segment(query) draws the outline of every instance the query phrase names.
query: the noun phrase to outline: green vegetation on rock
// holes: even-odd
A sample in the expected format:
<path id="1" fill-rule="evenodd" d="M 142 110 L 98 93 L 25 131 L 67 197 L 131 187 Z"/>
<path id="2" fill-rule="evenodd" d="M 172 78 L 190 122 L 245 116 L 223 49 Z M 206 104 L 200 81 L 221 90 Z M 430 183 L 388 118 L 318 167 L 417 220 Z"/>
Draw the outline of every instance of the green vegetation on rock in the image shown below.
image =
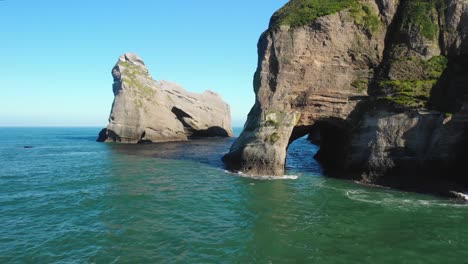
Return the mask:
<path id="1" fill-rule="evenodd" d="M 390 90 L 394 91 L 393 95 L 386 98 L 405 107 L 417 108 L 425 106 L 429 98 L 432 89 L 448 65 L 448 61 L 446 57 L 442 56 L 436 56 L 429 60 L 425 60 L 415 57 L 409 57 L 397 60 L 393 63 L 396 65 L 405 65 L 408 71 L 412 68 L 413 72 L 420 72 L 417 74 L 409 75 L 405 78 L 394 80 L 385 80 L 380 82 L 379 85 L 386 90 Z"/>
<path id="2" fill-rule="evenodd" d="M 144 107 L 143 106 L 143 104 L 141 100 L 139 99 L 135 99 L 134 102 L 137 107 L 138 108 Z"/>
<path id="3" fill-rule="evenodd" d="M 276 130 L 283 121 L 285 117 L 285 114 L 280 111 L 269 111 L 271 112 L 267 113 L 265 119 L 266 119 L 263 125 L 263 126 L 268 127 L 274 127 Z"/>
<path id="4" fill-rule="evenodd" d="M 395 91 L 395 95 L 386 98 L 406 107 L 417 108 L 424 107 L 429 97 L 432 87 L 436 84 L 436 80 L 420 80 L 416 81 L 412 80 L 396 80 L 392 81 L 384 81 L 379 84 L 383 86 L 388 86 L 392 87 Z"/>
<path id="5" fill-rule="evenodd" d="M 145 76 L 149 78 L 148 73 L 143 71 L 137 66 L 133 64 L 131 64 L 127 62 L 119 62 L 119 65 L 124 67 L 120 67 L 120 69 L 122 76 L 122 82 L 128 85 L 137 89 L 134 91 L 148 98 L 150 98 L 154 96 L 154 92 L 156 92 L 148 85 L 143 83 L 139 80 L 138 76 Z"/>
<path id="6" fill-rule="evenodd" d="M 372 32 L 378 29 L 380 25 L 380 20 L 377 14 L 374 14 L 371 7 L 359 0 L 291 0 L 273 15 L 270 27 L 274 28 L 281 25 L 289 25 L 292 27 L 297 27 L 309 24 L 310 23 L 320 17 L 336 13 L 349 8 L 350 9 L 350 13 L 356 24 L 364 27 Z"/>
<path id="7" fill-rule="evenodd" d="M 352 5 L 350 12 L 356 24 L 362 26 L 371 32 L 374 32 L 378 30 L 381 24 L 381 22 L 377 14 L 375 14 L 370 6 L 364 3 L 358 2 L 357 2 Z"/>
<path id="8" fill-rule="evenodd" d="M 439 11 L 444 8 L 445 5 L 443 0 L 407 0 L 403 2 L 402 15 L 403 21 L 402 19 L 401 30 L 416 30 L 422 34 L 425 38 L 432 40 L 436 39 L 439 31 L 438 18 L 438 14 L 444 13 Z"/>
<path id="9" fill-rule="evenodd" d="M 264 126 L 269 127 L 273 127 L 278 128 L 279 126 L 279 125 L 276 121 L 269 119 L 265 122 Z"/>
<path id="10" fill-rule="evenodd" d="M 363 93 L 367 91 L 368 85 L 368 79 L 358 79 L 354 81 L 351 84 L 352 87 L 356 88 L 357 91 Z"/>
<path id="11" fill-rule="evenodd" d="M 277 142 L 280 138 L 280 135 L 279 137 L 278 133 L 275 132 L 273 133 L 269 136 L 269 141 L 273 143 Z"/>
<path id="12" fill-rule="evenodd" d="M 347 8 L 351 7 L 355 0 L 291 0 L 283 7 L 279 10 L 273 15 L 273 19 L 275 22 L 270 26 L 275 27 L 281 25 L 289 25 L 293 27 L 298 27 L 309 23 L 320 17 L 335 13 Z"/>
<path id="13" fill-rule="evenodd" d="M 443 72 L 447 67 L 448 65 L 448 58 L 444 56 L 436 56 L 426 61 L 422 61 L 426 74 L 426 78 L 439 79 Z"/>

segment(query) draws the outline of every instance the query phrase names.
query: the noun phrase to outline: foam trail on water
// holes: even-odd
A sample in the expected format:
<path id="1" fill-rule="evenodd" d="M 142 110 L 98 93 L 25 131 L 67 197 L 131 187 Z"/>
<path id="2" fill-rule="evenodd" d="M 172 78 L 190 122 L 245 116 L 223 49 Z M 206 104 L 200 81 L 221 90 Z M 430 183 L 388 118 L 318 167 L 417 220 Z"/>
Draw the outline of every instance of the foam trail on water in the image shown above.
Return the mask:
<path id="1" fill-rule="evenodd" d="M 435 200 L 409 199 L 406 197 L 398 197 L 390 193 L 376 192 L 371 192 L 360 190 L 349 190 L 345 192 L 345 193 L 348 198 L 352 200 L 362 202 L 382 205 L 387 206 L 391 206 L 394 208 L 407 209 L 411 208 L 439 206 L 440 207 L 468 207 L 468 203 L 461 203 L 455 202 L 448 200 Z"/>
<path id="2" fill-rule="evenodd" d="M 298 179 L 298 175 L 288 175 L 278 176 L 268 175 L 258 176 L 250 175 L 240 172 L 233 172 L 226 170 L 224 170 L 224 172 L 229 174 L 245 178 L 249 178 L 259 180 L 294 180 Z"/>

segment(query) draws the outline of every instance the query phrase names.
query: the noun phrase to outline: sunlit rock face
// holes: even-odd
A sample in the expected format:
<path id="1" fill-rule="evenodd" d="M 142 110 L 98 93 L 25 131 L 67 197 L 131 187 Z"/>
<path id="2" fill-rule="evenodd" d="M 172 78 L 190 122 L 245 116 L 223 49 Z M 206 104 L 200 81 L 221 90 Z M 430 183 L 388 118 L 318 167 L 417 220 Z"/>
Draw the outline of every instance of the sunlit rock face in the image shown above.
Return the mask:
<path id="1" fill-rule="evenodd" d="M 112 106 L 108 126 L 100 133 L 98 141 L 127 143 L 136 143 L 180 141 L 195 137 L 229 137 L 233 136 L 231 125 L 230 107 L 219 95 L 211 91 L 206 91 L 201 94 L 190 93 L 175 83 L 164 81 L 154 81 L 143 61 L 134 53 L 126 53 L 120 57 L 112 71 L 112 75 L 114 79 L 113 90 L 115 97 Z"/>
<path id="2" fill-rule="evenodd" d="M 249 114 L 243 132 L 223 159 L 228 168 L 254 175 L 283 175 L 287 148 L 292 141 L 305 135 L 321 147 L 315 159 L 320 161 L 329 175 L 356 179 L 364 182 L 394 185 L 412 183 L 421 174 L 440 176 L 464 160 L 466 118 L 465 95 L 468 90 L 467 36 L 468 32 L 468 9 L 465 1 L 404 1 L 389 0 L 345 1 L 324 15 L 330 6 L 322 7 L 319 17 L 313 12 L 322 5 L 316 1 L 292 0 L 273 16 L 268 30 L 261 36 L 258 46 L 259 61 L 254 80 L 256 101 Z M 451 174 L 454 181 L 466 183 L 465 176 Z"/>

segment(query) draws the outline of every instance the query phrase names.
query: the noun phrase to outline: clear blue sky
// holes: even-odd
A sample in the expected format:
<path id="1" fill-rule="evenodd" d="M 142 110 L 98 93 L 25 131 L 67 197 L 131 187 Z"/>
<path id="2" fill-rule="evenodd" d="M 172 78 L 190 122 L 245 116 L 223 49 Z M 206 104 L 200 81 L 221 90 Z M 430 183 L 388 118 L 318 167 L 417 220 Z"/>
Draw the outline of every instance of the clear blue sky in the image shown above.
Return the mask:
<path id="1" fill-rule="evenodd" d="M 111 69 L 120 55 L 126 52 L 135 52 L 141 56 L 155 79 L 175 81 L 191 91 L 199 92 L 209 89 L 219 92 L 231 106 L 234 126 L 242 126 L 254 100 L 252 81 L 257 62 L 256 44 L 260 35 L 267 27 L 271 15 L 288 0 L 244 0 L 230 1 L 208 0 L 172 0 L 168 1 L 154 0 L 77 0 L 2 0 L 0 4 L 0 56 L 3 62 L 0 66 L 0 126 L 106 126 L 113 97 Z"/>

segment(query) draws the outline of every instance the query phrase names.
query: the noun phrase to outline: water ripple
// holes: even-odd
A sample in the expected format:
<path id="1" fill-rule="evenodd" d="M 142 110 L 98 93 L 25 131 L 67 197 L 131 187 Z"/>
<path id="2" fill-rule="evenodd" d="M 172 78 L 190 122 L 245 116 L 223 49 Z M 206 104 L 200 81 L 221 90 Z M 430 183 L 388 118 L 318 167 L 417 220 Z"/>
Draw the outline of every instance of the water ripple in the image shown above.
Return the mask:
<path id="1" fill-rule="evenodd" d="M 274 180 L 270 177 L 258 179 L 225 172 L 219 157 L 228 150 L 232 139 L 219 139 L 170 144 L 134 145 L 98 144 L 91 140 L 100 129 L 35 129 L 0 130 L 0 227 L 0 263 L 327 263 L 455 263 L 467 258 L 466 244 L 468 240 L 468 212 L 466 206 L 433 197 L 381 189 L 372 189 L 352 183 L 322 177 L 320 167 L 312 158 L 317 148 L 307 142 L 299 140 L 289 148 L 287 168 L 288 174 L 283 180 Z M 33 145 L 34 149 L 22 149 L 23 145 Z"/>

